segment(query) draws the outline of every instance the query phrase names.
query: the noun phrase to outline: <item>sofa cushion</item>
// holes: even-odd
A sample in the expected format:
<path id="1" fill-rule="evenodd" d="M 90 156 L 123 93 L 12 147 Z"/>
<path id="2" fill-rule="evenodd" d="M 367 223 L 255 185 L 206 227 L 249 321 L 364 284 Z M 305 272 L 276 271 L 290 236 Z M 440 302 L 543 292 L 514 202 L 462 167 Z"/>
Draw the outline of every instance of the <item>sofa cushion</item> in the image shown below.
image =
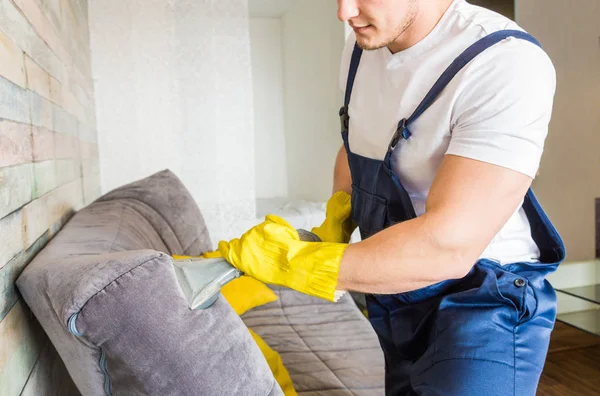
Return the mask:
<path id="1" fill-rule="evenodd" d="M 371 325 L 358 309 L 350 296 L 346 295 L 336 304 L 288 289 L 279 287 L 272 287 L 278 297 L 277 301 L 252 310 L 241 317 L 245 323 L 263 338 L 266 343 L 280 354 L 281 358 L 291 377 L 296 391 L 302 396 L 327 394 L 334 395 L 380 396 L 384 394 L 384 357 L 376 335 Z"/>
<path id="2" fill-rule="evenodd" d="M 261 395 L 282 394 L 264 358 L 241 320 L 221 296 L 209 310 L 191 311 L 177 283 L 170 256 L 162 252 L 181 248 L 197 255 L 207 246 L 203 226 L 188 224 L 185 231 L 178 219 L 171 217 L 169 206 L 156 197 L 169 198 L 169 194 L 156 193 L 138 186 L 165 187 L 161 184 L 142 181 L 131 185 L 134 190 L 145 192 L 152 209 L 130 206 L 137 201 L 134 194 L 121 188 L 120 195 L 129 198 L 100 199 L 77 213 L 25 269 L 17 281 L 17 287 L 54 345 L 78 388 L 85 395 L 195 395 L 202 394 Z M 164 172 L 157 178 L 169 179 Z M 185 232 L 194 234 L 190 239 Z"/>

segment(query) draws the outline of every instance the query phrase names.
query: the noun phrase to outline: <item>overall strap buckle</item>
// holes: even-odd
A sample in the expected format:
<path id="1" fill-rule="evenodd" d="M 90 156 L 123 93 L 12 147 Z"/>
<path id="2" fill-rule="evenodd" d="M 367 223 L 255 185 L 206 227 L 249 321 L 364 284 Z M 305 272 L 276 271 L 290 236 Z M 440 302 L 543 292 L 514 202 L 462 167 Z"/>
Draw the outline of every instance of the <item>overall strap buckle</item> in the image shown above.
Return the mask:
<path id="1" fill-rule="evenodd" d="M 347 134 L 349 130 L 349 121 L 348 106 L 342 106 L 339 111 L 340 120 L 341 128 L 341 133 L 343 134 Z"/>
<path id="2" fill-rule="evenodd" d="M 411 134 L 407 126 L 408 120 L 405 118 L 399 122 L 396 132 L 394 134 L 389 146 L 389 151 L 393 151 L 402 137 L 406 141 L 410 138 Z"/>

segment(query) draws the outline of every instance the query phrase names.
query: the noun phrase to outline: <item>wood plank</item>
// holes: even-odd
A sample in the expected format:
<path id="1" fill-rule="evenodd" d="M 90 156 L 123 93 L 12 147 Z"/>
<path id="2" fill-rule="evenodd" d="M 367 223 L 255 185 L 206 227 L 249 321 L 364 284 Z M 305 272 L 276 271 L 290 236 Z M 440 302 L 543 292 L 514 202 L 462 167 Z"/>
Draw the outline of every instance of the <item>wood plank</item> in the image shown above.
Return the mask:
<path id="1" fill-rule="evenodd" d="M 0 119 L 0 167 L 10 166 L 32 162 L 33 158 L 32 147 L 32 136 L 31 125 L 20 123 Z"/>
<path id="2" fill-rule="evenodd" d="M 46 244 L 49 239 L 49 235 L 44 235 L 26 250 L 19 253 L 2 268 L 0 270 L 0 322 L 6 316 L 17 301 L 18 301 L 19 297 L 14 283 L 24 268 L 33 258 Z"/>
<path id="3" fill-rule="evenodd" d="M 72 115 L 67 112 L 58 106 L 51 103 L 53 120 L 53 131 L 73 136 L 77 136 L 77 119 Z"/>
<path id="4" fill-rule="evenodd" d="M 71 60 L 63 46 L 59 37 L 52 24 L 39 5 L 33 0 L 12 0 L 32 26 L 37 35 L 47 44 L 54 53 L 58 55 L 59 59 L 66 65 L 70 64 Z"/>
<path id="5" fill-rule="evenodd" d="M 55 158 L 55 133 L 43 127 L 32 126 L 33 150 L 33 160 L 37 162 L 53 159 Z"/>
<path id="6" fill-rule="evenodd" d="M 69 183 L 61 186 L 47 194 L 31 202 L 24 207 L 22 211 L 23 231 L 23 242 L 24 246 L 28 246 L 51 229 L 55 229 L 57 224 L 62 224 L 65 218 L 69 217 L 82 206 L 83 196 L 81 182 L 79 178 Z"/>
<path id="7" fill-rule="evenodd" d="M 62 33 L 60 13 L 60 4 L 62 0 L 35 0 L 35 3 L 39 6 L 43 13 L 47 18 L 54 29 L 57 33 L 62 42 Z"/>
<path id="8" fill-rule="evenodd" d="M 597 396 L 600 388 L 600 345 L 595 346 L 570 350 L 566 350 L 552 354 L 547 360 L 541 380 L 538 395 L 556 395 L 567 396 L 571 395 L 584 396 Z"/>
<path id="9" fill-rule="evenodd" d="M 31 372 L 40 353 L 42 346 L 47 338 L 43 333 L 39 324 L 22 302 L 18 302 L 4 320 L 0 324 L 0 344 L 7 347 L 0 349 L 0 394 L 10 396 L 20 394 Z"/>
<path id="10" fill-rule="evenodd" d="M 31 124 L 35 126 L 42 127 L 52 131 L 54 130 L 53 111 L 53 105 L 52 103 L 35 92 L 32 91 L 28 91 L 29 97 L 29 103 L 31 110 Z"/>
<path id="11" fill-rule="evenodd" d="M 26 124 L 30 124 L 30 104 L 28 98 L 28 91 L 0 76 L 0 118 L 14 121 Z"/>
<path id="12" fill-rule="evenodd" d="M 587 333 L 567 324 L 557 321 L 554 328 L 549 348 L 549 354 L 560 352 L 567 350 L 583 348 L 593 346 L 600 345 L 600 337 Z"/>
<path id="13" fill-rule="evenodd" d="M 600 389 L 600 337 L 589 334 L 557 320 L 551 339 L 549 351 L 544 369 L 540 380 L 537 396 L 563 396 L 596 395 L 597 389 Z"/>
<path id="14" fill-rule="evenodd" d="M 4 370 L 13 354 L 20 344 L 25 331 L 27 328 L 27 324 L 26 326 L 28 312 L 26 312 L 22 302 L 16 302 L 4 319 L 0 323 L 0 340 L 2 340 L 3 347 L 0 351 L 0 373 Z"/>
<path id="15" fill-rule="evenodd" d="M 89 161 L 83 161 L 82 164 L 84 171 L 83 178 L 84 188 L 84 204 L 87 205 L 92 202 L 96 199 L 101 195 L 99 166 L 97 160 L 91 160 Z"/>
<path id="16" fill-rule="evenodd" d="M 81 168 L 79 159 L 61 159 L 55 161 L 56 170 L 57 178 L 57 185 L 63 185 L 73 181 L 81 177 Z"/>
<path id="17" fill-rule="evenodd" d="M 62 29 L 70 39 L 67 44 L 71 55 L 72 63 L 88 80 L 91 76 L 89 46 L 88 37 L 89 33 L 82 17 L 79 13 L 81 9 L 74 8 L 71 2 L 66 2 L 61 5 Z"/>
<path id="18" fill-rule="evenodd" d="M 10 1 L 2 0 L 0 4 L 0 25 L 8 31 L 8 37 L 16 36 L 16 45 L 26 52 L 66 89 L 71 86 L 71 82 L 82 85 L 88 99 L 93 96 L 93 84 L 90 76 L 84 77 L 75 66 L 71 56 L 63 43 L 69 43 L 79 37 L 84 37 L 86 51 L 83 52 L 86 62 L 90 62 L 88 35 L 86 24 L 82 25 L 83 30 L 74 34 L 65 34 L 61 20 L 61 4 L 57 1 L 13 0 L 19 7 L 11 7 Z M 62 104 L 55 96 L 50 99 L 58 104 Z M 54 71 L 48 64 L 54 65 L 58 70 Z M 86 9 L 87 6 L 80 5 L 79 9 Z M 78 50 L 75 54 L 81 56 L 82 52 Z M 82 20 L 87 21 L 87 14 Z M 55 55 L 54 59 L 51 55 Z"/>
<path id="19" fill-rule="evenodd" d="M 37 199 L 32 201 L 23 208 L 22 219 L 23 244 L 27 245 L 31 243 L 48 231 L 51 226 L 53 221 L 53 217 L 50 210 L 50 195 L 57 193 L 56 190 Z"/>
<path id="20" fill-rule="evenodd" d="M 38 198 L 57 188 L 58 187 L 56 162 L 54 159 L 41 162 L 37 162 L 33 164 L 34 168 L 34 182 L 33 199 Z"/>
<path id="21" fill-rule="evenodd" d="M 25 67 L 27 79 L 27 88 L 37 93 L 41 96 L 49 100 L 50 100 L 50 75 L 41 67 L 27 55 L 25 55 Z"/>
<path id="22" fill-rule="evenodd" d="M 98 145 L 95 143 L 91 143 L 81 140 L 79 141 L 80 147 L 80 158 L 83 159 L 98 158 L 99 154 L 98 151 Z"/>
<path id="23" fill-rule="evenodd" d="M 55 226 L 58 222 L 62 228 L 62 226 L 67 218 L 71 217 L 73 213 L 79 210 L 83 207 L 83 192 L 82 190 L 83 186 L 81 177 L 77 177 L 72 181 L 58 188 L 59 192 L 51 197 L 52 203 L 52 209 L 55 221 L 53 223 Z"/>
<path id="24" fill-rule="evenodd" d="M 0 220 L 0 240 L 2 244 L 2 248 L 0 250 L 0 269 L 2 268 L 21 251 L 24 249 L 22 242 L 21 227 L 22 223 L 21 212 L 17 211 L 1 219 Z"/>
<path id="25" fill-rule="evenodd" d="M 5 34 L 0 31 L 0 75 L 23 88 L 26 88 L 26 79 L 23 61 L 23 53 L 13 41 L 8 38 Z"/>
<path id="26" fill-rule="evenodd" d="M 87 123 L 89 121 L 87 113 L 84 107 L 77 99 L 74 94 L 69 91 L 65 90 L 63 92 L 63 99 L 64 107 L 70 114 L 74 115 L 79 122 Z"/>
<path id="27" fill-rule="evenodd" d="M 49 100 L 54 103 L 63 108 L 70 111 L 65 102 L 65 98 L 64 93 L 69 90 L 64 86 L 57 80 L 50 75 L 50 96 Z"/>
<path id="28" fill-rule="evenodd" d="M 15 0 L 15 3 L 20 9 L 27 19 L 32 25 L 37 34 L 49 47 L 58 57 L 62 62 L 66 70 L 70 75 L 70 70 L 73 66 L 71 57 L 67 52 L 61 42 L 52 25 L 43 13 L 39 5 L 34 0 Z M 67 81 L 61 82 L 41 67 L 41 66 L 28 55 L 29 61 L 25 64 L 30 82 L 30 88 L 38 93 L 42 96 L 76 115 L 81 115 L 81 109 L 73 106 L 69 109 L 63 102 L 64 91 L 68 91 L 67 85 L 63 86 Z M 73 40 L 74 36 L 69 38 Z"/>
<path id="29" fill-rule="evenodd" d="M 61 133 L 56 133 L 54 138 L 55 144 L 55 149 L 54 158 L 59 159 L 68 159 L 75 158 L 79 157 L 79 140 L 76 136 L 68 135 Z"/>
<path id="30" fill-rule="evenodd" d="M 50 396 L 71 396 L 80 395 L 58 353 L 52 344 L 48 342 L 42 351 L 38 359 L 22 392 L 19 396 L 37 396 L 41 395 Z"/>
<path id="31" fill-rule="evenodd" d="M 9 0 L 0 0 L 0 25 L 3 31 L 19 48 L 25 52 L 41 66 L 41 67 L 63 84 L 66 80 L 66 71 L 64 66 L 58 57 L 42 39 L 37 34 L 32 27 L 27 19 L 23 16 L 18 8 Z"/>
<path id="32" fill-rule="evenodd" d="M 98 144 L 97 132 L 95 127 L 91 127 L 86 124 L 79 122 L 78 125 L 78 136 L 81 141 Z"/>
<path id="33" fill-rule="evenodd" d="M 93 102 L 94 94 L 94 85 L 92 79 L 89 77 L 85 77 L 77 68 L 73 68 L 69 74 L 69 86 L 74 94 L 80 102 L 84 106 L 88 105 Z"/>
<path id="34" fill-rule="evenodd" d="M 0 168 L 0 218 L 1 218 L 25 205 L 25 204 L 32 200 L 34 179 L 33 164 L 26 164 L 4 168 Z"/>

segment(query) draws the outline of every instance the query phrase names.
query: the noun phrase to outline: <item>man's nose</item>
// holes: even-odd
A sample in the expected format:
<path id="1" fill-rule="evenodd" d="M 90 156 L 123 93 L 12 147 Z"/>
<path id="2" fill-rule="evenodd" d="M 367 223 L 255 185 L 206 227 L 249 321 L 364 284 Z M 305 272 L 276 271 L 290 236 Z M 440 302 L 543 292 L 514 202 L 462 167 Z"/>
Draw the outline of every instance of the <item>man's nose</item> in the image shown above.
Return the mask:
<path id="1" fill-rule="evenodd" d="M 359 12 L 358 11 L 358 6 L 356 0 L 338 0 L 338 19 L 343 22 L 346 22 L 352 18 L 357 16 Z"/>

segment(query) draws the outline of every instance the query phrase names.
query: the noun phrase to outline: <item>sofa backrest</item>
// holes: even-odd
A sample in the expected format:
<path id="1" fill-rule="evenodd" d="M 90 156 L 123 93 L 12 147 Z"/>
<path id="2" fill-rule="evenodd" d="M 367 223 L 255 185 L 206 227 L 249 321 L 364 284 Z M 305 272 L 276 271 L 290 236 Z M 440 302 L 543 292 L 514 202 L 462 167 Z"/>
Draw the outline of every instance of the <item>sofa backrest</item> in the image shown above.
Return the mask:
<path id="1" fill-rule="evenodd" d="M 116 189 L 99 198 L 95 203 L 99 204 L 109 202 L 113 203 L 118 202 L 121 208 L 131 217 L 136 211 L 141 220 L 149 222 L 163 244 L 151 245 L 156 250 L 165 247 L 170 254 L 191 255 L 198 255 L 210 249 L 210 236 L 203 217 L 195 201 L 181 181 L 170 170 L 164 170 L 149 177 L 129 184 Z M 146 240 L 156 243 L 152 234 Z M 144 231 L 150 229 L 144 227 Z M 140 234 L 142 238 L 147 237 Z"/>

